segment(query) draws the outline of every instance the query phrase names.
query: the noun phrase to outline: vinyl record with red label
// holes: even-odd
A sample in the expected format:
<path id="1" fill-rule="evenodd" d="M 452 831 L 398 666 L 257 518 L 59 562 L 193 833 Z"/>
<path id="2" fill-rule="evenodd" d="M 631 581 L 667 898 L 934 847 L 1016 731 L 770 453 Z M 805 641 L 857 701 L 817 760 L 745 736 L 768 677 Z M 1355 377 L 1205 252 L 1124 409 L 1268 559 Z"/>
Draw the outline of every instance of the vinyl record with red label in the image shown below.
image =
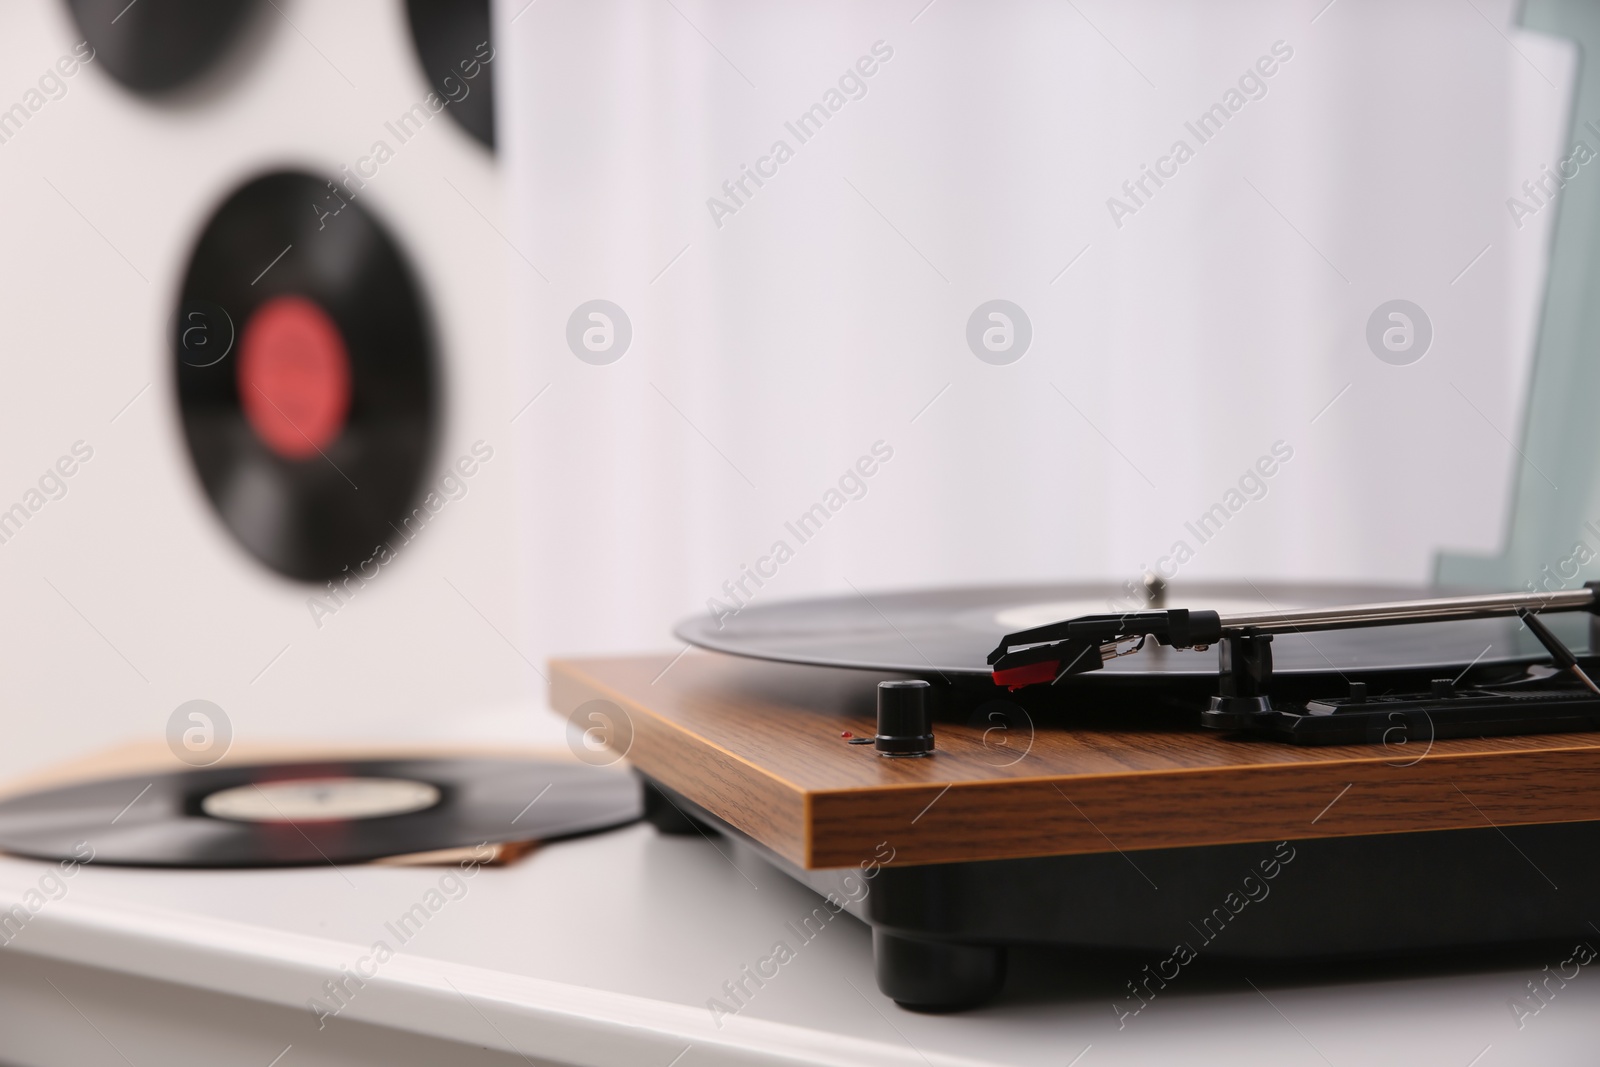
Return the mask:
<path id="1" fill-rule="evenodd" d="M 494 58 L 489 0 L 406 0 L 406 9 L 416 51 L 430 87 L 445 104 L 445 110 L 474 138 L 492 151 L 495 147 L 494 79 L 489 67 Z"/>
<path id="2" fill-rule="evenodd" d="M 207 224 L 190 261 L 173 327 L 179 405 L 185 437 L 202 485 L 225 525 L 251 554 L 285 576 L 320 583 L 369 558 L 404 525 L 415 505 L 436 432 L 439 388 L 430 330 L 417 283 L 391 236 L 347 189 L 306 173 L 278 172 L 253 180 L 229 197 Z"/>
<path id="3" fill-rule="evenodd" d="M 244 33 L 258 5 L 254 0 L 67 0 L 67 8 L 97 64 L 127 88 L 145 96 L 164 94 L 194 82 L 219 63 Z"/>

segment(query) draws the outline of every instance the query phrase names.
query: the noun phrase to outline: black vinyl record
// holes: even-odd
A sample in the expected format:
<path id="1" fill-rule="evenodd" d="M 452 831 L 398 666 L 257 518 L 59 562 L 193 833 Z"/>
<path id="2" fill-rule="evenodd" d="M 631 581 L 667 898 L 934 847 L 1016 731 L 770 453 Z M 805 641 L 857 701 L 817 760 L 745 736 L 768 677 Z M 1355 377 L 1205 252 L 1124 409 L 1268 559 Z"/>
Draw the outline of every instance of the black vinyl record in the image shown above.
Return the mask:
<path id="1" fill-rule="evenodd" d="M 495 114 L 493 79 L 489 67 L 494 58 L 489 0 L 406 0 L 406 10 L 417 55 L 431 88 L 446 102 L 446 111 L 472 136 L 493 151 L 495 144 Z"/>
<path id="2" fill-rule="evenodd" d="M 1084 615 L 1150 609 L 1141 591 L 1104 584 L 1082 583 L 975 588 L 841 596 L 746 606 L 740 610 L 699 614 L 679 622 L 675 635 L 689 644 L 732 654 L 791 663 L 972 680 L 991 676 L 986 657 L 1005 634 Z M 1273 671 L 1277 675 L 1409 671 L 1445 668 L 1520 664 L 1548 660 L 1548 653 L 1515 617 L 1276 635 L 1273 644 Z M 1377 603 L 1444 595 L 1438 590 L 1407 587 L 1296 583 L 1199 582 L 1174 584 L 1160 606 L 1235 612 Z M 1110 661 L 1102 669 L 1073 678 L 1076 685 L 1143 678 L 1216 677 L 1218 651 L 1179 650 L 1153 645 L 1143 651 Z M 1570 647 L 1587 646 L 1586 616 L 1561 614 L 1547 620 Z"/>
<path id="3" fill-rule="evenodd" d="M 360 193 L 301 172 L 276 172 L 251 181 L 228 198 L 205 227 L 189 263 L 173 328 L 177 393 L 186 442 L 204 490 L 227 527 L 254 556 L 285 576 L 308 581 L 328 580 L 372 557 L 380 543 L 407 535 L 434 440 L 439 403 L 435 355 L 419 287 L 394 240 L 354 197 Z"/>
<path id="4" fill-rule="evenodd" d="M 364 862 L 385 857 L 511 841 L 550 840 L 627 824 L 643 813 L 639 784 L 630 774 L 578 764 L 506 759 L 394 759 L 223 767 L 95 781 L 27 794 L 0 801 L 0 851 L 38 859 L 91 861 L 98 865 L 203 868 L 281 867 Z"/>
<path id="5" fill-rule="evenodd" d="M 255 0 L 67 0 L 67 5 L 82 36 L 94 50 L 96 62 L 127 88 L 142 94 L 156 94 L 173 90 L 200 74 L 226 52 L 256 6 Z"/>

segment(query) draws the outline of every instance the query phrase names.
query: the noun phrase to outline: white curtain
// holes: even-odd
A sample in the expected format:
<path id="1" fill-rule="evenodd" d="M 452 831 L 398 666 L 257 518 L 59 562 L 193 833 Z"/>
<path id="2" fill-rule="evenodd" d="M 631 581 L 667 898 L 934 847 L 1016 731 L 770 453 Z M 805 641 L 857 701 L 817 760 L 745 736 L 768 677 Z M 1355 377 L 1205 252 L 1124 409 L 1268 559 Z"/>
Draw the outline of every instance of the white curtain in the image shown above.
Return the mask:
<path id="1" fill-rule="evenodd" d="M 539 396 L 517 419 L 526 493 L 526 588 L 534 654 L 672 646 L 665 628 L 683 613 L 817 592 L 1074 578 L 1132 579 L 1160 563 L 1175 580 L 1245 575 L 1424 581 L 1440 547 L 1492 549 L 1503 527 L 1551 210 L 1515 223 L 1505 201 L 1559 157 L 1575 56 L 1570 46 L 1516 29 L 1510 3 L 1051 2 L 735 3 L 715 0 L 507 1 L 496 10 L 508 180 L 517 400 Z M 1395 299 L 1421 307 L 1433 335 L 1425 356 L 1404 366 L 1381 360 L 1368 343 L 1368 319 Z M 1016 362 L 969 344 L 969 318 L 996 299 L 1022 309 L 1032 340 Z M 594 299 L 620 307 L 632 331 L 625 353 L 573 351 L 568 319 Z M 1018 343 L 1020 318 L 1000 304 L 1005 319 L 977 318 L 995 344 Z"/>

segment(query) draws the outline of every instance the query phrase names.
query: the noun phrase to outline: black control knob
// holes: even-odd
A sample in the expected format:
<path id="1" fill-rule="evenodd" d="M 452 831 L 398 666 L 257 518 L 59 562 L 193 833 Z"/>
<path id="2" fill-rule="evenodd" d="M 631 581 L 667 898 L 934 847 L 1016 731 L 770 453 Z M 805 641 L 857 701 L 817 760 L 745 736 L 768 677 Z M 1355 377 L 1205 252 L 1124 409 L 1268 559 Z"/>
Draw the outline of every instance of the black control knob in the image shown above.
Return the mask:
<path id="1" fill-rule="evenodd" d="M 880 681 L 877 692 L 877 734 L 874 748 L 883 757 L 922 757 L 933 754 L 934 744 L 929 698 L 931 686 L 926 680 Z"/>

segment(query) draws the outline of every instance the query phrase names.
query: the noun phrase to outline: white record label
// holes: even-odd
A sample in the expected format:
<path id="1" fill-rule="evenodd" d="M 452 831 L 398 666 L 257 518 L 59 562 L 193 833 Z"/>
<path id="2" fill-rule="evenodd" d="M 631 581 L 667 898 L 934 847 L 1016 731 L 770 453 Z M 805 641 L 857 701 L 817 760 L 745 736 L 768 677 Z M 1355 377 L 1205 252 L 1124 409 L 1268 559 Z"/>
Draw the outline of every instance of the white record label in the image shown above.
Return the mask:
<path id="1" fill-rule="evenodd" d="M 251 784 L 221 790 L 206 796 L 200 805 L 205 814 L 216 818 L 250 822 L 311 822 L 361 819 L 406 814 L 430 808 L 440 801 L 440 791 L 432 784 L 415 780 L 384 778 L 353 778 L 346 777 L 286 780 Z"/>

